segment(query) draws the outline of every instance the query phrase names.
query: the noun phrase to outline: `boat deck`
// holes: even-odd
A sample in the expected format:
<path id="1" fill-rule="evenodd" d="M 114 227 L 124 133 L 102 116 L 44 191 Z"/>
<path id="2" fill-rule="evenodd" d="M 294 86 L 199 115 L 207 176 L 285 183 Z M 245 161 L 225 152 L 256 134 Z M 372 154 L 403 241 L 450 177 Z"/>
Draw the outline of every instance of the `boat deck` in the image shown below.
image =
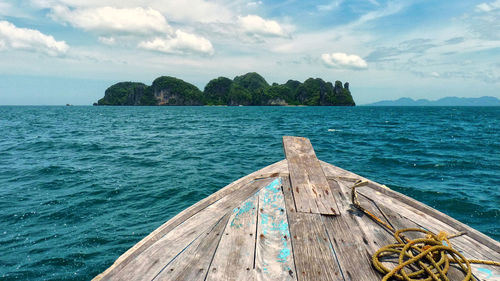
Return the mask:
<path id="1" fill-rule="evenodd" d="M 396 243 L 392 233 L 363 213 L 351 203 L 351 188 L 357 180 L 368 181 L 367 185 L 357 188 L 359 202 L 363 207 L 396 229 L 416 227 L 435 232 L 445 231 L 450 234 L 461 232 L 466 233 L 450 240 L 453 246 L 467 258 L 500 261 L 500 243 L 440 212 L 384 186 L 332 165 L 318 160 L 308 138 L 284 137 L 283 141 L 286 159 L 264 168 L 232 183 L 175 216 L 146 237 L 116 260 L 112 266 L 93 280 L 354 280 L 369 281 L 380 280 L 383 276 L 372 267 L 371 257 L 381 246 Z M 472 271 L 477 280 L 500 280 L 500 267 L 484 265 L 472 265 Z M 463 280 L 463 273 L 452 265 L 447 277 L 451 280 Z"/>

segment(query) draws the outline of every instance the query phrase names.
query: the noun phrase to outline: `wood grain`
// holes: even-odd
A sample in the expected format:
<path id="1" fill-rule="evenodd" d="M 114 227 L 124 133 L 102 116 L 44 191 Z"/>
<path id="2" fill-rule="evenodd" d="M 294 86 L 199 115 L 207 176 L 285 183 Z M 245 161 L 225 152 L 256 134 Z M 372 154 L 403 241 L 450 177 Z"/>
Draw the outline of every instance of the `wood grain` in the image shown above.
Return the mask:
<path id="1" fill-rule="evenodd" d="M 421 213 L 433 218 L 438 221 L 440 221 L 454 228 L 457 232 L 461 231 L 466 232 L 468 237 L 492 251 L 500 254 L 500 242 L 499 242 L 476 230 L 455 219 L 412 198 L 391 189 L 386 186 L 367 179 L 351 172 L 335 166 L 326 162 L 320 161 L 323 169 L 328 177 L 335 177 L 333 178 L 343 177 L 354 178 L 368 181 L 369 183 L 368 187 L 384 195 L 384 196 L 392 198 L 409 206 Z"/>
<path id="2" fill-rule="evenodd" d="M 350 205 L 348 199 L 338 192 L 333 192 L 339 205 L 340 216 L 323 216 L 323 220 L 325 224 L 327 231 L 345 280 L 350 281 L 358 280 L 365 281 L 379 280 L 381 276 L 371 265 L 371 258 L 375 245 L 371 245 L 365 230 L 359 225 L 365 221 L 357 220 L 355 213 L 353 213 Z M 336 181 L 329 181 L 333 190 L 340 190 L 340 187 Z"/>
<path id="3" fill-rule="evenodd" d="M 299 212 L 310 213 L 333 215 L 339 214 L 337 205 L 331 191 L 326 178 L 309 140 L 305 138 L 285 136 L 283 138 L 283 144 L 288 166 L 294 199 L 296 207 Z"/>
<path id="4" fill-rule="evenodd" d="M 277 179 L 259 191 L 259 200 L 255 264 L 256 280 L 268 280 L 272 281 L 276 280 L 288 280 L 292 281 L 297 280 L 295 272 L 294 259 L 291 247 L 291 243 L 285 204 L 283 196 L 281 180 Z"/>
<path id="5" fill-rule="evenodd" d="M 252 280 L 254 274 L 255 238 L 257 218 L 258 198 L 258 193 L 256 193 L 233 210 L 210 267 L 206 280 L 210 281 L 227 280 L 241 281 Z"/>
<path id="6" fill-rule="evenodd" d="M 442 213 L 411 198 L 346 170 L 318 160 L 308 138 L 282 137 L 286 159 L 251 174 L 234 182 L 185 210 L 161 226 L 122 255 L 113 265 L 100 275 L 96 276 L 95 280 L 304 280 L 379 280 L 382 276 L 371 267 L 370 255 L 383 246 L 396 242 L 390 233 L 350 203 L 351 187 L 357 179 L 369 181 L 368 186 L 358 189 L 360 203 L 372 213 L 397 228 L 418 227 L 436 232 L 443 230 L 451 234 L 464 230 L 466 235 L 452 239 L 453 246 L 469 258 L 495 260 L 500 260 L 500 243 Z M 500 268 L 473 264 L 473 272 L 479 280 L 500 280 Z M 458 279 L 463 275 L 453 269 L 449 275 L 451 280 Z"/>
<path id="7" fill-rule="evenodd" d="M 405 217 L 403 214 L 407 212 L 407 210 L 403 208 L 399 208 L 393 204 L 388 205 L 378 200 L 374 200 L 375 205 L 384 213 L 387 219 L 396 230 L 400 229 L 409 228 L 421 228 L 419 229 L 429 230 L 428 228 L 424 227 Z M 450 280 L 460 280 L 464 278 L 464 273 L 457 268 L 453 266 L 451 266 L 447 274 L 447 275 Z M 406 238 L 411 239 L 425 238 L 423 234 L 418 232 L 408 232 L 404 234 Z M 372 193 L 371 196 L 375 196 Z"/>
<path id="8" fill-rule="evenodd" d="M 256 179 L 263 178 L 280 176 L 284 174 L 288 174 L 288 167 L 286 159 L 263 168 L 233 182 L 211 195 L 205 198 L 181 212 L 166 222 L 136 244 L 119 257 L 112 265 L 103 272 L 95 277 L 93 280 L 96 281 L 101 279 L 106 280 L 110 279 L 113 275 L 127 266 L 129 262 L 136 258 L 140 254 L 173 229 L 195 214 L 227 195 L 238 190 L 249 183 Z"/>
<path id="9" fill-rule="evenodd" d="M 314 214 L 290 211 L 294 209 L 292 195 L 288 181 L 283 181 L 283 191 L 287 207 L 287 211 L 290 210 L 287 214 L 290 227 L 290 232 L 292 239 L 292 245 L 297 275 L 297 279 L 301 281 L 311 281 L 322 280 L 326 281 L 333 280 L 344 280 L 342 275 L 327 233 L 320 214 Z"/>
<path id="10" fill-rule="evenodd" d="M 451 235 L 460 232 L 447 224 L 412 207 L 390 197 L 383 196 L 379 193 L 375 192 L 372 195 L 378 203 L 381 208 L 386 211 L 390 219 L 394 221 L 396 228 L 401 228 L 408 225 L 417 227 L 437 233 L 444 231 Z M 458 237 L 451 240 L 452 246 L 467 258 L 472 259 L 492 260 L 496 261 L 500 261 L 500 253 L 496 252 L 484 245 L 473 239 L 466 234 Z M 500 267 L 484 265 L 471 265 L 473 274 L 480 280 L 493 280 L 500 277 Z M 451 268 L 449 276 L 458 280 L 464 275 L 457 269 Z M 392 209 L 398 209 L 397 213 L 392 212 Z M 411 224 L 407 223 L 411 220 Z"/>
<path id="11" fill-rule="evenodd" d="M 362 234 L 363 241 L 371 251 L 369 252 L 372 254 L 382 246 L 396 242 L 392 235 L 389 231 L 382 227 L 355 207 L 351 202 L 351 190 L 352 182 L 328 180 L 328 181 L 339 186 L 339 191 L 336 195 L 342 203 L 348 215 L 356 221 L 360 228 Z M 370 208 L 376 216 L 383 215 L 377 211 L 376 208 L 372 208 L 365 202 L 363 198 L 359 198 L 360 202 Z"/>
<path id="12" fill-rule="evenodd" d="M 123 280 L 138 280 L 151 279 L 159 273 L 161 269 L 185 248 L 223 216 L 259 190 L 263 187 L 270 183 L 274 179 L 264 179 L 262 180 L 254 181 L 238 191 L 230 194 L 222 198 L 218 201 L 188 219 L 178 227 L 174 229 L 151 246 L 129 263 L 129 265 L 115 275 L 112 279 Z"/>
<path id="13" fill-rule="evenodd" d="M 436 233 L 440 231 L 445 231 L 450 234 L 454 234 L 460 232 L 455 227 L 415 208 L 392 197 L 389 197 L 379 192 L 371 192 L 369 196 L 370 196 L 376 201 L 387 207 L 394 208 L 398 208 L 398 214 L 402 216 L 423 228 L 428 229 Z M 472 258 L 489 259 L 493 259 L 500 260 L 500 252 L 498 252 L 477 241 L 471 237 L 469 231 L 465 231 L 466 234 L 453 239 L 452 242 L 456 245 L 457 249 L 469 249 Z M 368 191 L 362 191 L 363 194 Z"/>
<path id="14" fill-rule="evenodd" d="M 201 235 L 183 251 L 157 275 L 153 280 L 178 280 L 201 281 L 205 280 L 211 260 L 222 236 L 230 215 L 226 214 L 223 218 L 218 221 L 211 229 Z"/>

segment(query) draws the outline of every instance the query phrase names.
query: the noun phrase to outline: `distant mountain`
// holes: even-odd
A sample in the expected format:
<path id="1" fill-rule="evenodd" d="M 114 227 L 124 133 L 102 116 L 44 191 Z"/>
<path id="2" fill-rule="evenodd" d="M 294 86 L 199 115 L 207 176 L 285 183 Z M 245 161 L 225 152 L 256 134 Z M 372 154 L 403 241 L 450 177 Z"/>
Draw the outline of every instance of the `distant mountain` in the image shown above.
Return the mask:
<path id="1" fill-rule="evenodd" d="M 243 105 L 290 105 L 331 106 L 354 106 L 355 104 L 350 91 L 348 82 L 335 81 L 334 84 L 318 78 L 309 78 L 302 83 L 294 80 L 289 80 L 284 84 L 274 83 L 270 86 L 263 77 L 255 72 L 251 72 L 231 79 L 224 77 L 213 79 L 208 83 L 203 91 L 191 84 L 175 77 L 163 76 L 154 80 L 151 86 L 136 82 L 122 82 L 112 85 L 105 92 L 105 96 L 93 105 L 174 105 L 178 106 L 187 105 L 228 105 L 232 106 Z"/>
<path id="2" fill-rule="evenodd" d="M 376 102 L 371 104 L 367 104 L 367 106 L 500 106 L 500 99 L 494 97 L 488 96 L 484 96 L 479 98 L 470 98 L 448 97 L 442 98 L 438 100 L 432 101 L 425 99 L 414 100 L 410 98 L 402 98 L 393 101 L 387 100 Z"/>

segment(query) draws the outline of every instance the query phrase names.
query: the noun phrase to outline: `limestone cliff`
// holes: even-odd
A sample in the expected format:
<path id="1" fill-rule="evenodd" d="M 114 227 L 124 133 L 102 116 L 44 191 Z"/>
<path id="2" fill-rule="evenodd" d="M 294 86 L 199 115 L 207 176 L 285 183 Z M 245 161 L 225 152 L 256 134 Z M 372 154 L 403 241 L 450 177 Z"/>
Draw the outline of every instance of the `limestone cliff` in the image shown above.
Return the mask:
<path id="1" fill-rule="evenodd" d="M 202 105 L 205 103 L 203 93 L 195 86 L 182 80 L 173 77 L 167 76 L 163 76 L 154 80 L 151 89 L 152 92 L 157 101 L 157 105 Z"/>

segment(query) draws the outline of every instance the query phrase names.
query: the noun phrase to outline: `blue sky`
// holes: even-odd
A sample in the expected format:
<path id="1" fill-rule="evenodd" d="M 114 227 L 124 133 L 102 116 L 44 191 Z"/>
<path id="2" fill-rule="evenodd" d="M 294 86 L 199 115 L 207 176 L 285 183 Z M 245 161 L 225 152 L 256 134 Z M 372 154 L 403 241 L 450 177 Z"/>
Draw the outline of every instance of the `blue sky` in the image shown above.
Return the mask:
<path id="1" fill-rule="evenodd" d="M 23 104 L 91 104 L 102 97 L 106 88 L 119 81 L 136 81 L 150 84 L 154 78 L 163 75 L 175 76 L 196 85 L 202 90 L 208 81 L 219 76 L 232 77 L 253 71 L 262 74 L 268 82 L 284 83 L 289 79 L 304 80 L 310 77 L 319 77 L 329 81 L 339 80 L 350 83 L 355 101 L 359 104 L 403 97 L 437 99 L 444 96 L 477 97 L 486 95 L 500 97 L 500 0 L 464 1 L 383 1 L 379 0 L 331 1 L 306 1 L 186 0 L 182 1 L 170 0 L 0 0 L 0 105 Z"/>

